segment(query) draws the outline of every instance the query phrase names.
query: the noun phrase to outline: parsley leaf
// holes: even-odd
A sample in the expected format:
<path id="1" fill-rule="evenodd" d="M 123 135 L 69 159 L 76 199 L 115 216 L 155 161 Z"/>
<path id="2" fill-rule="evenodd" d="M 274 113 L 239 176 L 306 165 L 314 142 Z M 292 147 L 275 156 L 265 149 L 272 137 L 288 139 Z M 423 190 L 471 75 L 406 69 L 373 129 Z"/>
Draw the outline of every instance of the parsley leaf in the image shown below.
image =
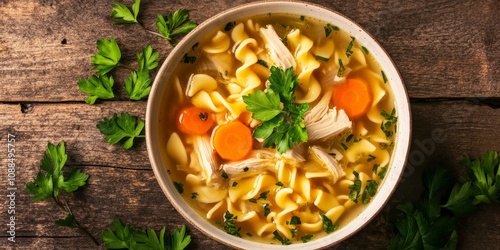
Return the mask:
<path id="1" fill-rule="evenodd" d="M 118 65 L 121 58 L 121 52 L 119 46 L 114 38 L 110 38 L 109 40 L 103 39 L 97 40 L 98 53 L 91 57 L 91 61 L 94 65 L 93 69 L 96 70 L 99 75 L 103 75 L 107 73 L 111 70 Z"/>
<path id="2" fill-rule="evenodd" d="M 112 223 L 112 227 L 102 232 L 101 236 L 106 249 L 111 249 L 172 249 L 181 250 L 186 248 L 191 241 L 191 236 L 187 234 L 185 225 L 182 226 L 180 230 L 174 229 L 173 234 L 166 234 L 166 230 L 164 226 L 158 234 L 155 230 L 148 228 L 145 230 L 136 228 L 128 224 L 126 225 L 122 224 L 120 220 L 115 218 Z"/>
<path id="3" fill-rule="evenodd" d="M 243 100 L 247 105 L 247 110 L 253 113 L 253 118 L 259 120 L 264 121 L 268 121 L 270 120 L 282 112 L 280 105 L 280 98 L 271 88 L 266 92 L 259 90 L 255 90 L 253 95 L 249 95 L 243 96 Z"/>
<path id="4" fill-rule="evenodd" d="M 159 53 L 153 50 L 153 48 L 149 45 L 145 46 L 147 47 L 142 48 L 142 52 L 138 53 L 137 52 L 138 67 L 138 71 L 149 71 L 155 69 L 158 65 L 158 63 Z"/>
<path id="5" fill-rule="evenodd" d="M 179 9 L 172 13 L 168 13 L 165 19 L 162 15 L 158 15 L 156 25 L 159 31 L 164 38 L 173 46 L 176 46 L 172 39 L 173 36 L 181 34 L 187 34 L 197 26 L 197 22 L 189 20 L 189 12 L 185 9 Z"/>
<path id="6" fill-rule="evenodd" d="M 131 100 L 139 100 L 149 95 L 151 88 L 151 78 L 148 71 L 141 71 L 135 72 L 134 70 L 126 80 L 125 78 L 125 85 L 124 85 L 126 93 L 128 94 Z"/>
<path id="7" fill-rule="evenodd" d="M 85 102 L 89 104 L 94 104 L 98 98 L 103 99 L 110 99 L 114 97 L 113 88 L 114 81 L 113 77 L 104 75 L 100 76 L 93 75 L 91 78 L 85 79 L 79 79 L 78 82 L 79 89 L 83 92 L 91 95 L 85 98 Z"/>
<path id="8" fill-rule="evenodd" d="M 268 79 L 270 83 L 266 93 L 257 89 L 253 94 L 243 96 L 243 100 L 247 106 L 247 110 L 251 112 L 254 119 L 264 121 L 254 130 L 253 137 L 264 139 L 264 147 L 277 148 L 278 152 L 283 153 L 292 148 L 296 144 L 307 141 L 308 137 L 306 129 L 303 120 L 304 113 L 310 109 L 308 104 L 299 104 L 294 103 L 295 98 L 294 95 L 295 90 L 298 85 L 298 80 L 291 67 L 285 71 L 273 65 L 270 70 L 271 73 Z"/>
<path id="9" fill-rule="evenodd" d="M 26 191 L 34 195 L 33 201 L 38 201 L 50 198 L 56 197 L 60 194 L 60 189 L 64 189 L 67 192 L 74 192 L 80 187 L 85 185 L 88 178 L 88 174 L 82 172 L 78 169 L 73 169 L 67 177 L 64 177 L 62 169 L 66 163 L 67 159 L 67 155 L 65 151 L 65 146 L 64 142 L 61 142 L 56 146 L 50 143 L 48 145 L 40 166 L 40 170 L 44 170 L 38 172 L 37 176 L 33 182 L 28 182 L 26 185 Z"/>
<path id="10" fill-rule="evenodd" d="M 485 203 L 500 203 L 500 160 L 498 152 L 491 151 L 485 153 L 481 158 L 473 161 L 466 155 L 461 162 L 468 170 L 468 174 L 473 186 L 478 190 L 474 200 L 474 204 Z"/>
<path id="11" fill-rule="evenodd" d="M 69 174 L 65 177 L 63 172 L 63 168 L 65 165 L 68 157 L 66 153 L 65 143 L 63 141 L 56 145 L 49 143 L 41 162 L 40 169 L 35 179 L 31 182 L 26 182 L 26 192 L 34 195 L 32 201 L 35 202 L 47 199 L 52 199 L 65 214 L 66 218 L 55 221 L 56 225 L 76 228 L 86 234 L 97 245 L 99 244 L 94 237 L 84 228 L 80 225 L 64 200 L 62 200 L 59 196 L 61 189 L 67 192 L 73 192 L 85 185 L 89 175 L 83 172 L 79 169 L 72 169 Z"/>
<path id="12" fill-rule="evenodd" d="M 113 24 L 129 24 L 138 23 L 137 18 L 140 8 L 140 0 L 135 0 L 135 3 L 133 4 L 131 9 L 130 9 L 124 4 L 120 2 L 115 2 L 117 3 L 112 4 L 112 11 L 111 16 L 112 16 L 114 20 Z"/>
<path id="13" fill-rule="evenodd" d="M 145 137 L 140 133 L 143 131 L 145 124 L 143 120 L 139 117 L 131 116 L 128 112 L 124 112 L 119 116 L 115 113 L 111 119 L 105 118 L 97 124 L 97 128 L 99 129 L 102 134 L 106 135 L 105 140 L 109 143 L 114 145 L 119 142 L 128 137 L 128 139 L 124 142 L 123 147 L 125 149 L 129 149 L 133 146 L 133 142 L 134 138 L 139 137 Z"/>

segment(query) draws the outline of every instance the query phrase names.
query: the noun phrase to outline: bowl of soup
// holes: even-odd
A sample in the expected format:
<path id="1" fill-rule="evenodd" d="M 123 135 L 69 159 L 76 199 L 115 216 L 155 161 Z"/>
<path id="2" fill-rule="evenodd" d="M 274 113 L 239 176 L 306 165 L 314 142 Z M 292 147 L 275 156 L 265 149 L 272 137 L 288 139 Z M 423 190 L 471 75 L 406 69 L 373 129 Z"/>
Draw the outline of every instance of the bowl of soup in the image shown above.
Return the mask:
<path id="1" fill-rule="evenodd" d="M 311 3 L 283 1 L 266 1 L 247 4 L 226 10 L 203 22 L 177 45 L 163 63 L 153 84 L 147 107 L 146 122 L 146 136 L 149 158 L 160 187 L 170 202 L 185 219 L 205 234 L 230 247 L 251 249 L 322 248 L 339 243 L 363 228 L 384 206 L 395 189 L 403 173 L 410 142 L 411 123 L 408 97 L 400 74 L 386 51 L 358 24 L 339 13 Z"/>

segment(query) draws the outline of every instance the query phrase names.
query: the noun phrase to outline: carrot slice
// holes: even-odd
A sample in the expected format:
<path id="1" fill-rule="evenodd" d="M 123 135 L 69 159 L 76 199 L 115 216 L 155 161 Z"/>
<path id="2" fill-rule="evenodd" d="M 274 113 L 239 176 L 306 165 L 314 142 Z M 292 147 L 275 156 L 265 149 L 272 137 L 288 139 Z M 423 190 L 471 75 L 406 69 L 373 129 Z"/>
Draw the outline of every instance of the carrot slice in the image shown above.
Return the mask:
<path id="1" fill-rule="evenodd" d="M 364 80 L 357 78 L 348 78 L 346 82 L 342 84 L 334 90 L 332 97 L 333 105 L 340 109 L 343 109 L 346 113 L 351 119 L 355 119 L 360 117 L 366 113 L 372 102 L 372 98 L 368 84 Z"/>
<path id="2" fill-rule="evenodd" d="M 219 126 L 215 131 L 213 137 L 213 145 L 216 151 L 220 157 L 226 160 L 235 161 L 242 159 L 249 154 L 252 149 L 253 145 L 253 139 L 251 129 L 239 121 L 235 121 Z"/>
<path id="3" fill-rule="evenodd" d="M 189 106 L 181 109 L 178 116 L 177 122 L 177 126 L 180 131 L 187 134 L 194 135 L 201 135 L 206 133 L 213 127 L 214 121 L 211 115 L 210 111 L 193 106 Z"/>

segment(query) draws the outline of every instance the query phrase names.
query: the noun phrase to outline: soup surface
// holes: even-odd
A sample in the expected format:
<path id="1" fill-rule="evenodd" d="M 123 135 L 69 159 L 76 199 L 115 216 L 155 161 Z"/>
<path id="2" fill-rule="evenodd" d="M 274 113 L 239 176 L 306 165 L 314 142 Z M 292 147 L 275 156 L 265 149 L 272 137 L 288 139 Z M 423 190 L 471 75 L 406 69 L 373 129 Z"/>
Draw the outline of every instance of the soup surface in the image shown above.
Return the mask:
<path id="1" fill-rule="evenodd" d="M 356 39 L 332 24 L 306 17 L 281 14 L 269 14 L 231 22 L 206 36 L 193 46 L 176 68 L 168 82 L 169 89 L 165 127 L 166 161 L 172 181 L 187 203 L 204 218 L 231 235 L 270 244 L 289 244 L 316 240 L 349 222 L 375 196 L 389 166 L 397 124 L 393 98 L 384 73 L 367 48 L 363 47 Z"/>

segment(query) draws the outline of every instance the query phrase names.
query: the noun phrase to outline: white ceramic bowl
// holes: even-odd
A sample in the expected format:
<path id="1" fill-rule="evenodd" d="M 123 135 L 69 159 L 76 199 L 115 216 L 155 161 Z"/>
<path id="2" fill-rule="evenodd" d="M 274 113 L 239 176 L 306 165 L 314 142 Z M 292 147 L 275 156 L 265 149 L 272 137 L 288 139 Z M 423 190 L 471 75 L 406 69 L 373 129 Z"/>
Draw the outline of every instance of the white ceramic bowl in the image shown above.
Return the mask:
<path id="1" fill-rule="evenodd" d="M 376 40 L 361 27 L 353 21 L 339 13 L 311 3 L 283 1 L 267 1 L 246 4 L 226 10 L 201 23 L 198 27 L 187 35 L 172 51 L 162 65 L 153 84 L 147 107 L 146 120 L 146 138 L 149 157 L 156 177 L 163 191 L 171 203 L 184 218 L 198 229 L 216 240 L 234 248 L 251 249 L 301 249 L 316 249 L 336 244 L 346 239 L 361 229 L 372 220 L 384 206 L 394 191 L 403 173 L 410 144 L 411 128 L 409 101 L 402 79 L 396 67 L 385 50 L 378 44 Z M 177 64 L 192 46 L 211 31 L 232 21 L 247 17 L 269 13 L 288 13 L 317 18 L 334 24 L 358 39 L 359 43 L 370 49 L 370 53 L 374 56 L 383 69 L 388 79 L 394 95 L 398 117 L 398 130 L 389 169 L 375 197 L 359 215 L 349 223 L 333 233 L 321 238 L 302 244 L 294 244 L 286 246 L 257 243 L 233 236 L 214 226 L 198 215 L 183 199 L 173 185 L 167 172 L 165 157 L 165 143 L 162 138 L 167 137 L 162 132 L 161 125 L 164 119 L 165 110 L 173 107 L 167 107 L 165 101 L 169 96 L 169 88 L 166 83 Z"/>

